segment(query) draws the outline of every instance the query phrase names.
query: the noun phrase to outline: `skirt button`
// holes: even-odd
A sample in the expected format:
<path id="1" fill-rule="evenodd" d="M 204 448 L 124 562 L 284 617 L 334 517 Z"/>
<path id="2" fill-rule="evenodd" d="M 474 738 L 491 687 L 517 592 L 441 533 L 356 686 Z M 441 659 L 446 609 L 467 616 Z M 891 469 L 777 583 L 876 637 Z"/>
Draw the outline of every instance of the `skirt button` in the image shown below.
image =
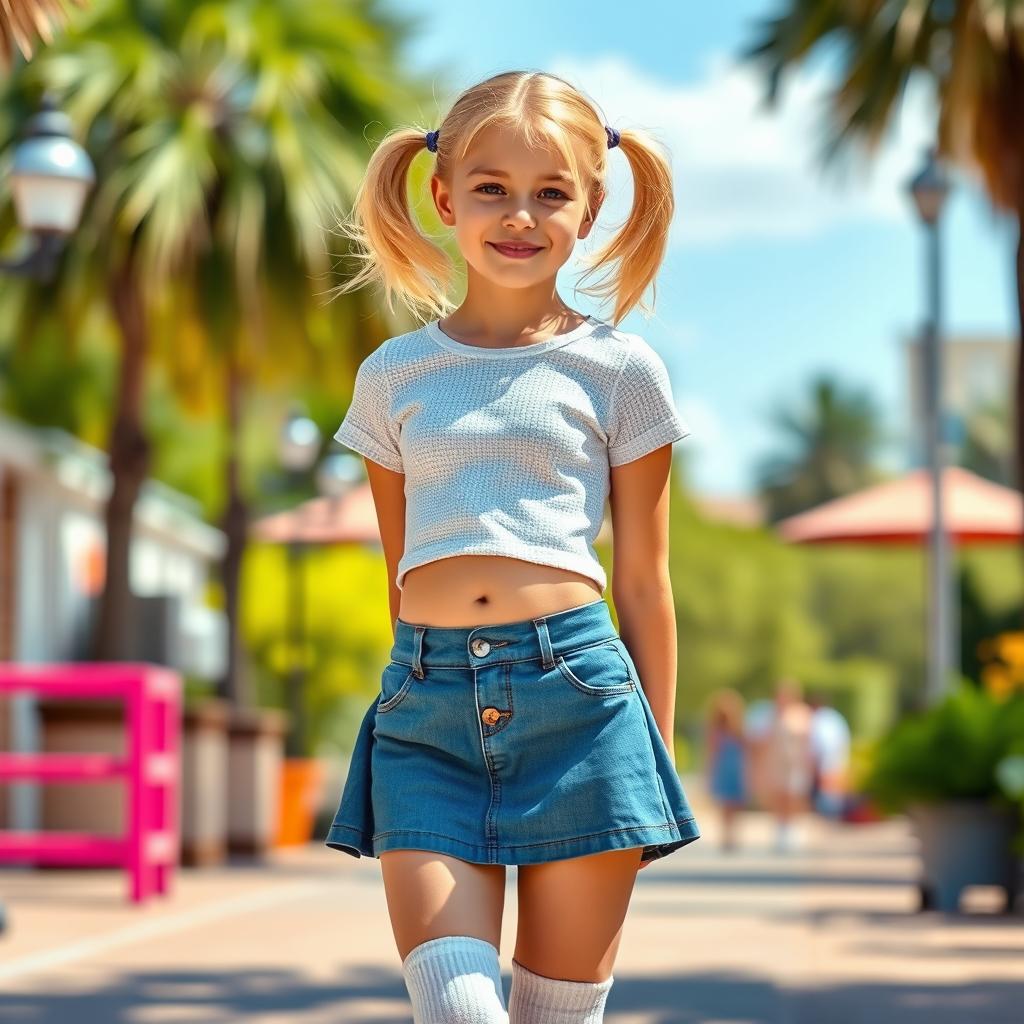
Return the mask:
<path id="1" fill-rule="evenodd" d="M 493 707 L 489 707 L 484 709 L 481 716 L 484 722 L 489 725 L 493 725 L 499 720 L 501 713 L 499 710 Z"/>

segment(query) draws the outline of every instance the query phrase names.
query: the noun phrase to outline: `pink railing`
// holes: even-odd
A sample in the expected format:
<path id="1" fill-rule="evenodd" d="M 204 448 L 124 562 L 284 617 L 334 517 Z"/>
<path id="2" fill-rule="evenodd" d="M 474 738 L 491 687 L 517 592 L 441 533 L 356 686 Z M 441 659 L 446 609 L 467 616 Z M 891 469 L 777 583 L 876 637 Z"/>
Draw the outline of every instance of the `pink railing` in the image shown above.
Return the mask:
<path id="1" fill-rule="evenodd" d="M 179 859 L 181 677 L 177 671 L 150 663 L 0 664 L 0 695 L 29 691 L 42 697 L 78 700 L 124 700 L 125 742 L 123 755 L 100 753 L 55 753 L 21 754 L 0 751 L 0 782 L 22 780 L 87 782 L 117 778 L 125 780 L 125 832 L 120 836 L 62 831 L 37 832 L 0 830 L 0 861 L 60 864 L 67 866 L 116 866 L 129 871 L 129 899 L 138 904 L 154 894 L 167 894 Z"/>

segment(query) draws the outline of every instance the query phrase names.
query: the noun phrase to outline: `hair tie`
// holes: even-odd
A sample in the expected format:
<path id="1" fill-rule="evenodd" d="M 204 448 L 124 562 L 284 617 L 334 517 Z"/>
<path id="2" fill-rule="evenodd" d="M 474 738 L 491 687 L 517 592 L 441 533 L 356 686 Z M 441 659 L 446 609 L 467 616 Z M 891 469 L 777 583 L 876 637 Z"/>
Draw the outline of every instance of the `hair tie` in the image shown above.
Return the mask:
<path id="1" fill-rule="evenodd" d="M 439 136 L 439 128 L 438 130 L 428 131 L 425 136 L 427 149 L 432 152 L 437 152 L 437 140 Z"/>
<path id="2" fill-rule="evenodd" d="M 619 145 L 620 137 L 620 132 L 617 130 L 606 125 L 605 128 L 606 134 L 608 138 L 608 148 L 610 149 Z"/>

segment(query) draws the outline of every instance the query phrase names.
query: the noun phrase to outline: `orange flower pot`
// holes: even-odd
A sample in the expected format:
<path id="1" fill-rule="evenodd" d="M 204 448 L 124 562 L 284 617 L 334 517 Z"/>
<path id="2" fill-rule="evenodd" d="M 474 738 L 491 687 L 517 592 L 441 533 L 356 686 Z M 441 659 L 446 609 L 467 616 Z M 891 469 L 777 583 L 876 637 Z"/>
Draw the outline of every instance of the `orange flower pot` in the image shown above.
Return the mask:
<path id="1" fill-rule="evenodd" d="M 285 758 L 282 763 L 277 834 L 274 845 L 278 847 L 304 844 L 311 841 L 324 779 L 324 765 L 316 758 Z"/>

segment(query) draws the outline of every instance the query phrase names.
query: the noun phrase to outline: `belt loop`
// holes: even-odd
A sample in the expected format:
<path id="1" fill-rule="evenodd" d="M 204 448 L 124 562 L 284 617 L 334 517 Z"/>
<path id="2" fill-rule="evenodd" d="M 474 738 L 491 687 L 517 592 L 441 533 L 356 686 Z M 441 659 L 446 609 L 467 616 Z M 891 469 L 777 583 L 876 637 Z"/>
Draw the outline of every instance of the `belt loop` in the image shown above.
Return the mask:
<path id="1" fill-rule="evenodd" d="M 540 646 L 542 658 L 542 664 L 545 669 L 551 669 L 555 665 L 546 618 L 542 617 L 533 620 L 536 630 Z"/>
<path id="2" fill-rule="evenodd" d="M 424 679 L 424 673 L 421 660 L 422 652 L 423 635 L 426 627 L 423 625 L 414 625 L 413 664 L 413 670 L 418 679 Z"/>

